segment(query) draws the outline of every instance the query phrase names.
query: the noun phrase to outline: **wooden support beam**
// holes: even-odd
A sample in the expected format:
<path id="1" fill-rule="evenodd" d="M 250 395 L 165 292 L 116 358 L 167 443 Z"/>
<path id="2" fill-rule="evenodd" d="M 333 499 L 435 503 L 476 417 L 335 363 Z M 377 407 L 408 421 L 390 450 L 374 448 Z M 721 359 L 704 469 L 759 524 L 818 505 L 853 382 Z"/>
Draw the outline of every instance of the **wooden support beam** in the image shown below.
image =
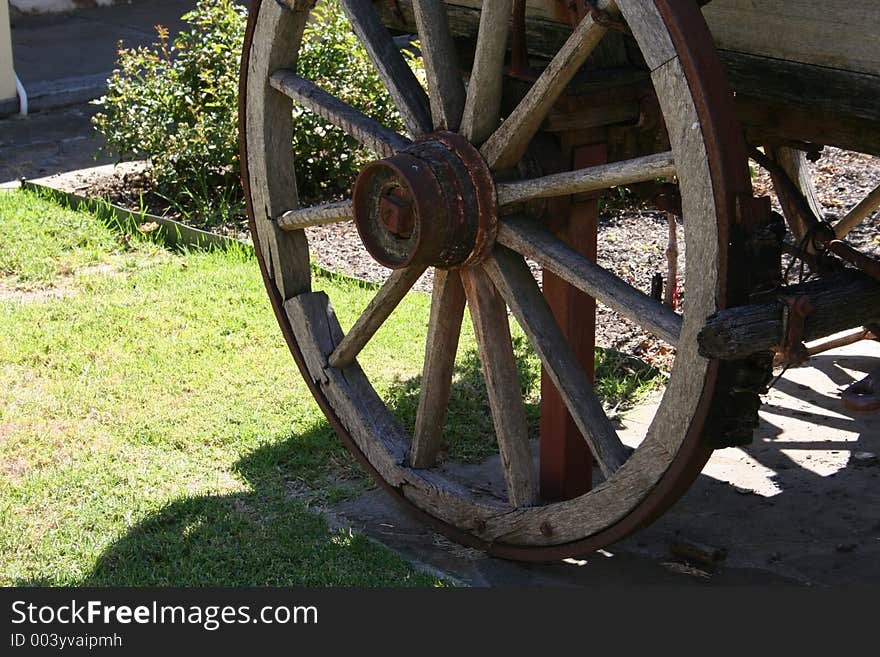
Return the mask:
<path id="1" fill-rule="evenodd" d="M 779 293 L 778 297 L 807 296 L 813 310 L 806 318 L 802 341 L 816 340 L 849 329 L 880 322 L 880 284 L 862 273 L 849 271 L 842 275 L 786 288 Z M 785 303 L 776 301 L 726 309 L 709 317 L 698 337 L 700 352 L 703 357 L 736 360 L 757 352 L 778 350 L 785 340 Z"/>

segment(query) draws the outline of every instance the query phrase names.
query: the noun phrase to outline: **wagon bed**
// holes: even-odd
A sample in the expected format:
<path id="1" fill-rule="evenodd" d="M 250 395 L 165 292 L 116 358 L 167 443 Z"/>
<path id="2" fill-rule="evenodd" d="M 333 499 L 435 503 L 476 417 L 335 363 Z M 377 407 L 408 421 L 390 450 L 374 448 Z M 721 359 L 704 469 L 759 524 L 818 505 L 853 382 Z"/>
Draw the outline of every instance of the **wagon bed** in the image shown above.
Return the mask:
<path id="1" fill-rule="evenodd" d="M 736 91 L 740 117 L 756 141 L 774 138 L 811 142 L 880 155 L 880 49 L 874 48 L 880 31 L 880 12 L 872 0 L 712 0 L 702 10 L 711 30 L 730 82 Z M 550 59 L 571 34 L 570 13 L 556 0 L 528 0 L 526 35 L 531 54 Z M 475 40 L 479 21 L 480 0 L 447 0 L 452 35 L 467 42 Z M 416 29 L 411 0 L 382 0 L 376 5 L 386 25 L 395 30 L 412 34 Z"/>

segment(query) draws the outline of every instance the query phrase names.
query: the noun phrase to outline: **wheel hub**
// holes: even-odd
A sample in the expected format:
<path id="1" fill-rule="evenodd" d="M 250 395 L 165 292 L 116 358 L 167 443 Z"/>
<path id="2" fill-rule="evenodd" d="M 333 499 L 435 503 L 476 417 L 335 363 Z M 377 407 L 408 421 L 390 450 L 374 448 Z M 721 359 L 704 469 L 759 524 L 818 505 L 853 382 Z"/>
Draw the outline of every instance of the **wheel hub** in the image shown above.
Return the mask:
<path id="1" fill-rule="evenodd" d="M 479 153 L 466 139 L 454 133 L 439 132 L 427 136 L 391 157 L 368 164 L 360 173 L 355 183 L 353 201 L 355 222 L 366 249 L 382 265 L 394 269 L 417 265 L 451 268 L 470 265 L 482 259 L 494 242 L 497 226 L 496 197 L 491 173 Z"/>

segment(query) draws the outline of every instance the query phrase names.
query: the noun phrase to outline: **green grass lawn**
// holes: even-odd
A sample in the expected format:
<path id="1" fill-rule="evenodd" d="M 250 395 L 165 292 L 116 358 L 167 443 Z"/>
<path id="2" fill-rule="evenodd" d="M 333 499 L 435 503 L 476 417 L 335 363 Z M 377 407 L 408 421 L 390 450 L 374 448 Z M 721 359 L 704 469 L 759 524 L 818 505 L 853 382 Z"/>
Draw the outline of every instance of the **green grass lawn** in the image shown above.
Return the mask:
<path id="1" fill-rule="evenodd" d="M 340 444 L 303 383 L 274 320 L 255 260 L 246 252 L 171 252 L 141 238 L 118 234 L 87 213 L 69 211 L 35 194 L 18 191 L 0 195 L 0 585 L 134 585 L 423 586 L 444 584 L 358 534 L 331 530 L 315 508 L 356 495 L 370 484 Z M 410 294 L 358 359 L 405 425 L 414 422 L 429 307 L 428 295 Z M 494 438 L 470 325 L 466 322 L 445 431 L 451 457 L 475 461 L 494 451 Z M 375 291 L 339 278 L 317 277 L 314 288 L 327 290 L 344 327 L 352 323 Z M 609 381 L 607 405 L 616 406 L 653 385 L 655 373 L 619 378 L 620 358 L 599 355 L 600 378 Z M 514 336 L 530 418 L 536 424 L 540 367 L 515 324 Z"/>
<path id="2" fill-rule="evenodd" d="M 173 254 L 147 242 L 121 238 L 88 214 L 67 211 L 32 194 L 0 193 L 0 559 L 0 584 L 95 585 L 263 585 L 312 586 L 430 585 L 439 583 L 360 535 L 332 531 L 310 506 L 352 494 L 365 486 L 360 472 L 341 446 L 303 384 L 276 325 L 254 260 L 242 254 L 210 253 Z M 350 296 L 352 309 L 370 293 L 351 285 L 339 293 Z"/>

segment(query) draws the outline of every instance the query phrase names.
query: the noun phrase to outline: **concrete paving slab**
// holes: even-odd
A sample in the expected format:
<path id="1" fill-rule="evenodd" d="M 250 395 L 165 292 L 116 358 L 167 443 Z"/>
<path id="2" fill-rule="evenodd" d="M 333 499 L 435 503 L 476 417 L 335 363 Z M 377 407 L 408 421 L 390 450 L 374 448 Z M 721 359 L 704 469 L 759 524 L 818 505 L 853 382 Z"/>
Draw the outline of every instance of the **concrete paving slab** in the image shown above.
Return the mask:
<path id="1" fill-rule="evenodd" d="M 12 39 L 14 67 L 28 94 L 31 111 L 50 109 L 98 97 L 104 92 L 106 80 L 114 68 L 119 40 L 128 48 L 155 42 L 157 24 L 168 27 L 173 36 L 184 26 L 181 16 L 195 6 L 195 0 L 138 0 L 132 3 L 78 10 L 72 13 L 17 16 L 12 23 Z M 17 112 L 17 102 L 9 102 L 0 107 L 0 116 Z"/>
<path id="2" fill-rule="evenodd" d="M 113 159 L 97 154 L 102 141 L 93 128 L 90 121 L 97 108 L 87 103 L 35 113 L 25 118 L 11 118 L 0 119 L 0 185 L 16 184 L 21 177 L 32 179 L 109 163 Z"/>
<path id="3" fill-rule="evenodd" d="M 654 525 L 600 553 L 549 565 L 519 564 L 487 557 L 479 552 L 456 545 L 413 520 L 380 490 L 374 490 L 332 509 L 341 522 L 349 524 L 416 561 L 449 574 L 454 579 L 475 586 L 727 585 L 880 585 L 880 414 L 856 414 L 845 409 L 838 395 L 840 389 L 872 370 L 880 361 L 880 343 L 863 342 L 815 357 L 808 367 L 789 370 L 767 397 L 754 443 L 749 448 L 717 450 L 691 490 Z M 721 547 L 728 557 L 716 566 L 689 562 L 671 551 L 674 541 Z M 645 421 L 652 409 L 642 408 L 625 418 L 630 429 Z M 494 477 L 490 463 L 485 477 L 488 482 Z"/>

